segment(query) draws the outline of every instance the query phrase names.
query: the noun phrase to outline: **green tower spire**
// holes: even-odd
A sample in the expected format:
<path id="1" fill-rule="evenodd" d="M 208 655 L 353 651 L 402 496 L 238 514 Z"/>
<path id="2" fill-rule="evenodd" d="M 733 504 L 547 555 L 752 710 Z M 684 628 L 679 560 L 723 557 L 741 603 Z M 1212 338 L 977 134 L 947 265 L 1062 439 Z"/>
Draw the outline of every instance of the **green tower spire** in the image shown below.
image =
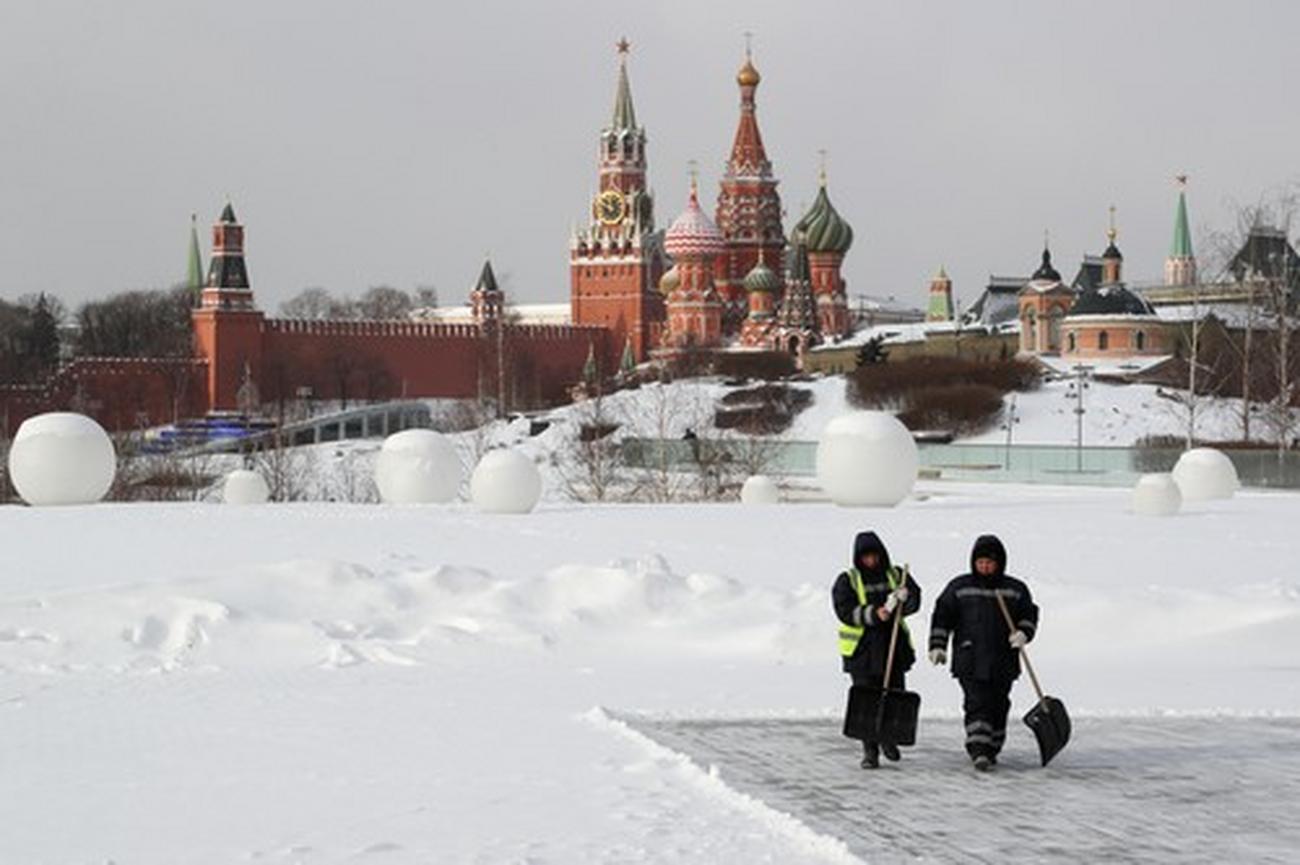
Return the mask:
<path id="1" fill-rule="evenodd" d="M 620 65 L 613 116 L 610 127 L 614 130 L 627 130 L 631 131 L 636 129 L 636 121 L 627 73 L 626 64 L 626 59 L 630 44 L 624 37 L 617 44 L 620 60 Z"/>
<path id="2" fill-rule="evenodd" d="M 1185 199 L 1185 191 L 1180 188 L 1176 214 L 1173 238 L 1170 251 L 1170 258 L 1191 258 L 1193 254 Z"/>
<path id="3" fill-rule="evenodd" d="M 583 381 L 589 385 L 595 384 L 598 374 L 598 370 L 596 358 L 594 352 L 594 345 L 589 342 L 589 352 L 583 367 Z"/>
<path id="4" fill-rule="evenodd" d="M 185 284 L 187 288 L 196 292 L 201 290 L 203 285 L 203 268 L 196 223 L 196 214 L 191 214 L 191 231 Z"/>

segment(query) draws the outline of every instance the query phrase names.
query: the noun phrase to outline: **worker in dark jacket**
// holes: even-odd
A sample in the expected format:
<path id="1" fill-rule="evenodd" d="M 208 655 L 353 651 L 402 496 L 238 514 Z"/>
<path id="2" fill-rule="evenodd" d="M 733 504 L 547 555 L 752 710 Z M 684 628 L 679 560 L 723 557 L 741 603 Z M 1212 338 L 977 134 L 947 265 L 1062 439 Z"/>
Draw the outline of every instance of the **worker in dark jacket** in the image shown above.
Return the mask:
<path id="1" fill-rule="evenodd" d="M 984 534 L 977 539 L 971 552 L 971 572 L 954 578 L 936 601 L 931 623 L 929 659 L 937 666 L 946 662 L 949 638 L 953 645 L 951 669 L 963 688 L 966 749 L 976 768 L 984 772 L 993 767 L 1005 740 L 1010 690 L 1020 671 L 1019 649 L 1035 637 L 1039 613 L 1026 584 L 1006 573 L 1007 553 L 998 537 Z M 1009 627 L 996 599 L 1000 595 L 1005 602 L 1014 627 Z"/>
<path id="2" fill-rule="evenodd" d="M 838 575 L 832 590 L 833 607 L 841 624 L 839 633 L 843 670 L 851 675 L 853 684 L 882 690 L 894 615 L 909 616 L 920 608 L 921 590 L 905 569 L 900 570 L 892 565 L 885 546 L 874 532 L 861 532 L 855 537 L 852 568 Z M 904 690 L 904 674 L 915 662 L 915 653 L 904 621 L 897 642 L 889 688 Z M 864 740 L 863 768 L 877 768 L 881 751 L 891 761 L 898 761 L 901 755 L 895 744 Z"/>

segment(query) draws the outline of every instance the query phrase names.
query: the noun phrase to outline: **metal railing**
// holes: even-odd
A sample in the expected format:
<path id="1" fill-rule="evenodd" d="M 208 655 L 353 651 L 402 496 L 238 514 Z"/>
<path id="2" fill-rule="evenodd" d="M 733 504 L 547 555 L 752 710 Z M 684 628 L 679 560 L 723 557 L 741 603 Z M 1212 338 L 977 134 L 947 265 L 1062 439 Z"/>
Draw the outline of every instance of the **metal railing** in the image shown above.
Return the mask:
<path id="1" fill-rule="evenodd" d="M 1171 471 L 1183 451 L 1176 448 L 1079 447 L 1063 445 L 1021 445 L 917 443 L 921 477 L 949 480 L 1104 486 L 1132 486 L 1143 473 Z M 622 443 L 623 464 L 633 468 L 670 468 L 688 471 L 702 465 L 734 464 L 752 466 L 760 462 L 767 473 L 808 477 L 816 474 L 816 442 L 770 440 L 755 444 L 754 440 L 734 439 L 708 440 L 629 438 Z M 1234 464 L 1243 487 L 1300 489 L 1300 451 L 1259 450 L 1224 450 Z"/>

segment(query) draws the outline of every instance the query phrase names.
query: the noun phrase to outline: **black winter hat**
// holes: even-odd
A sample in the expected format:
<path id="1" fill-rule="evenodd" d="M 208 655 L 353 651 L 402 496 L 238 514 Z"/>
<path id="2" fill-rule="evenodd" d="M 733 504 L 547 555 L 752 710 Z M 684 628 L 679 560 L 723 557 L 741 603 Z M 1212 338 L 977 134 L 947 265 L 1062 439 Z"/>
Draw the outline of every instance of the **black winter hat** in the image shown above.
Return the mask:
<path id="1" fill-rule="evenodd" d="M 853 567 L 861 568 L 861 557 L 868 552 L 874 552 L 878 554 L 881 561 L 877 572 L 884 573 L 890 568 L 891 564 L 888 552 L 880 538 L 872 531 L 865 531 L 857 534 L 854 542 Z"/>
<path id="2" fill-rule="evenodd" d="M 970 562 L 971 572 L 975 574 L 975 561 L 980 558 L 991 558 L 997 562 L 997 574 L 1005 574 L 1007 559 L 1007 554 L 1004 546 L 998 537 L 994 535 L 988 534 L 979 536 L 973 545 Z"/>

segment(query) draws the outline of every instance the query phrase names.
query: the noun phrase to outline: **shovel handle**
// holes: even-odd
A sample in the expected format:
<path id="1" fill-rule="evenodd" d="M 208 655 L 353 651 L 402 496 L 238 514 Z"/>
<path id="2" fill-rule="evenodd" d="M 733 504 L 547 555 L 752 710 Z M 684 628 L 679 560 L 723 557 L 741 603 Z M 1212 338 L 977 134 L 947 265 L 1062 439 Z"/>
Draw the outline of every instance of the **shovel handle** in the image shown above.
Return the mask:
<path id="1" fill-rule="evenodd" d="M 900 623 L 903 615 L 900 603 L 893 612 L 891 636 L 888 652 L 883 686 L 883 690 L 888 690 L 890 686 L 890 681 Z M 902 574 L 902 586 L 906 586 L 909 573 L 908 565 L 904 564 Z"/>
<path id="2" fill-rule="evenodd" d="M 1019 651 L 1041 704 L 1044 699 L 1044 694 L 1025 648 L 1021 647 Z M 1016 628 L 1005 601 L 995 587 L 994 595 L 1002 614 L 1009 628 L 1009 633 L 1014 632 Z"/>

